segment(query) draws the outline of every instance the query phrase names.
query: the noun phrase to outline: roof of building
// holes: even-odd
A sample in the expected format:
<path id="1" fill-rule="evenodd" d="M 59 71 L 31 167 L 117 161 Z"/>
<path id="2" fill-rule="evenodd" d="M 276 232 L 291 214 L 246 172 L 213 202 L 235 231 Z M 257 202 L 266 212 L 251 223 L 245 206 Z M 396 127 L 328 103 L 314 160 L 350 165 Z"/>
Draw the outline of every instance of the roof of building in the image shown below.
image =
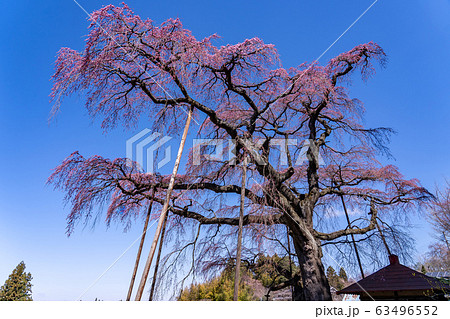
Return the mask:
<path id="1" fill-rule="evenodd" d="M 450 286 L 441 282 L 438 279 L 431 277 L 400 264 L 397 255 L 389 255 L 390 265 L 385 267 L 357 282 L 337 292 L 337 294 L 360 294 L 374 292 L 414 291 L 438 290 L 445 291 L 450 291 Z"/>

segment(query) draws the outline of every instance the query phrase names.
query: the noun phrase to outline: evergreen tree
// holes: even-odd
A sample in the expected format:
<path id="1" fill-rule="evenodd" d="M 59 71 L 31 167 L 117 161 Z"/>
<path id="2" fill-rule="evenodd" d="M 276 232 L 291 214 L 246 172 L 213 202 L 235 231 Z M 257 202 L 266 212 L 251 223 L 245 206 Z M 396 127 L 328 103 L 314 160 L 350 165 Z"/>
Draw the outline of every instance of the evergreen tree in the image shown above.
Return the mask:
<path id="1" fill-rule="evenodd" d="M 349 281 L 348 280 L 348 277 L 344 269 L 341 267 L 339 271 L 339 277 L 345 282 Z"/>
<path id="2" fill-rule="evenodd" d="M 332 266 L 330 266 L 327 268 L 326 275 L 330 285 L 333 286 L 333 283 L 335 283 L 337 278 L 337 276 L 336 272 Z"/>
<path id="3" fill-rule="evenodd" d="M 31 273 L 26 273 L 25 270 L 26 267 L 24 262 L 22 260 L 17 266 L 9 276 L 4 285 L 0 289 L 0 301 L 32 301 L 31 290 L 32 285 L 31 283 L 32 277 Z"/>
<path id="4" fill-rule="evenodd" d="M 339 270 L 339 276 L 331 265 L 327 268 L 326 275 L 330 286 L 331 286 L 338 290 L 342 289 L 347 285 L 348 281 L 348 277 L 345 271 L 342 267 Z"/>
<path id="5" fill-rule="evenodd" d="M 254 278 L 258 280 L 267 288 L 278 285 L 290 279 L 296 275 L 300 275 L 300 270 L 298 266 L 290 262 L 288 256 L 280 257 L 276 254 L 271 256 L 260 255 L 254 264 L 249 267 L 253 274 Z"/>
<path id="6" fill-rule="evenodd" d="M 421 271 L 424 275 L 425 274 L 427 273 L 426 269 L 424 265 L 422 265 L 421 267 Z"/>
<path id="7" fill-rule="evenodd" d="M 344 285 L 343 284 L 336 272 L 332 266 L 329 266 L 327 269 L 326 273 L 328 281 L 330 286 L 333 287 L 338 290 L 342 289 Z"/>

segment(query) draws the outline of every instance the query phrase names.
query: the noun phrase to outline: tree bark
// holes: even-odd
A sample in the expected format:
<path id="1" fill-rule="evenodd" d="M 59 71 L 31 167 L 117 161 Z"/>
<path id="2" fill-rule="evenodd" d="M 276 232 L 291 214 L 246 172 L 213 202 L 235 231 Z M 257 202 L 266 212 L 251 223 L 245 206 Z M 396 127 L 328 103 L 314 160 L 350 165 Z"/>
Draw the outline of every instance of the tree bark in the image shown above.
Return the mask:
<path id="1" fill-rule="evenodd" d="M 289 227 L 290 229 L 295 251 L 298 258 L 302 279 L 302 293 L 297 293 L 295 298 L 302 298 L 302 300 L 311 301 L 331 301 L 332 299 L 328 282 L 322 262 L 322 253 L 320 241 L 313 236 L 311 231 L 304 229 L 294 222 L 289 222 Z"/>
<path id="2" fill-rule="evenodd" d="M 304 300 L 311 301 L 332 301 L 329 284 L 325 274 L 324 267 L 321 260 L 321 248 L 315 240 L 311 241 L 301 242 L 294 240 L 294 245 L 298 256 L 302 277 Z"/>
<path id="3" fill-rule="evenodd" d="M 292 267 L 291 249 L 290 242 L 289 229 L 286 225 L 287 244 L 289 261 L 289 271 L 291 276 L 293 276 Z M 295 293 L 294 291 L 295 289 L 293 284 L 291 287 L 291 300 L 295 300 L 295 296 L 294 298 Z"/>

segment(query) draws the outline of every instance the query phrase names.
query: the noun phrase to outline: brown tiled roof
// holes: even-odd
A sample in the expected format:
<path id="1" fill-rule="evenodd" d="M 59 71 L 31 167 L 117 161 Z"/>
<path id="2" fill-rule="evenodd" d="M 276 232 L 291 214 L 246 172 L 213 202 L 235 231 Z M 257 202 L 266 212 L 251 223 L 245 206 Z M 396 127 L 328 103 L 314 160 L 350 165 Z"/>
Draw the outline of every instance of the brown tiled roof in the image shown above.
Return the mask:
<path id="1" fill-rule="evenodd" d="M 443 283 L 435 278 L 431 277 L 400 264 L 396 255 L 389 256 L 390 264 L 367 277 L 337 292 L 337 294 L 362 294 L 365 292 L 380 292 L 384 291 L 388 292 L 397 291 L 424 291 L 434 289 L 449 292 L 450 290 L 450 286 Z"/>

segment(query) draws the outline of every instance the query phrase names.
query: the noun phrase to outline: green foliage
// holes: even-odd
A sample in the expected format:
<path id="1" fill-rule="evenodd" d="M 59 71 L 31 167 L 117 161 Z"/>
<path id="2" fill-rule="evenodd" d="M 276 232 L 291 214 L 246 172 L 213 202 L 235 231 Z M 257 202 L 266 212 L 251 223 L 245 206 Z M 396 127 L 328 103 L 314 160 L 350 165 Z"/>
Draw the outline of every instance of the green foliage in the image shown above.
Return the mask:
<path id="1" fill-rule="evenodd" d="M 420 269 L 421 273 L 426 274 L 427 273 L 426 269 L 424 265 L 421 266 L 421 271 Z"/>
<path id="2" fill-rule="evenodd" d="M 0 301 L 32 301 L 31 290 L 32 285 L 31 283 L 32 277 L 31 273 L 26 273 L 25 270 L 26 267 L 24 262 L 22 260 L 17 266 L 9 276 L 4 285 L 0 289 Z"/>
<path id="3" fill-rule="evenodd" d="M 338 277 L 333 267 L 331 266 L 330 266 L 327 268 L 326 275 L 330 286 L 334 287 L 337 289 L 336 285 L 338 281 Z"/>
<path id="4" fill-rule="evenodd" d="M 339 290 L 343 289 L 346 285 L 348 281 L 348 278 L 346 273 L 344 269 L 340 268 L 339 272 L 339 276 L 331 265 L 327 268 L 326 275 L 330 286 L 331 286 Z"/>
<path id="5" fill-rule="evenodd" d="M 349 281 L 348 280 L 348 277 L 344 269 L 341 267 L 339 271 L 339 277 L 345 282 Z"/>
<path id="6" fill-rule="evenodd" d="M 233 300 L 234 284 L 234 270 L 231 268 L 227 268 L 217 277 L 204 283 L 193 285 L 189 288 L 183 290 L 178 300 L 183 301 L 196 301 L 200 300 L 223 301 L 229 301 Z M 241 280 L 239 289 L 238 300 L 241 301 L 245 301 L 254 300 L 253 294 L 251 288 Z M 245 270 L 241 272 L 241 278 L 247 274 Z"/>
<path id="7" fill-rule="evenodd" d="M 276 254 L 272 256 L 259 255 L 254 265 L 250 266 L 255 279 L 259 280 L 264 287 L 269 287 L 278 285 L 290 279 L 296 274 L 301 274 L 298 266 L 290 262 L 288 256 L 280 257 Z"/>
<path id="8" fill-rule="evenodd" d="M 300 270 L 298 266 L 290 262 L 288 256 L 280 257 L 276 254 L 272 256 L 260 255 L 253 261 L 243 261 L 240 268 L 241 272 L 240 279 L 241 277 L 238 300 L 255 300 L 257 299 L 248 283 L 255 280 L 259 281 L 265 288 L 272 288 L 285 282 L 291 279 L 295 276 L 300 274 Z M 192 285 L 188 288 L 183 290 L 179 299 L 184 301 L 193 300 L 211 300 L 215 301 L 224 300 L 232 300 L 233 298 L 235 269 L 233 261 L 230 260 L 221 274 L 217 277 L 204 283 Z"/>

